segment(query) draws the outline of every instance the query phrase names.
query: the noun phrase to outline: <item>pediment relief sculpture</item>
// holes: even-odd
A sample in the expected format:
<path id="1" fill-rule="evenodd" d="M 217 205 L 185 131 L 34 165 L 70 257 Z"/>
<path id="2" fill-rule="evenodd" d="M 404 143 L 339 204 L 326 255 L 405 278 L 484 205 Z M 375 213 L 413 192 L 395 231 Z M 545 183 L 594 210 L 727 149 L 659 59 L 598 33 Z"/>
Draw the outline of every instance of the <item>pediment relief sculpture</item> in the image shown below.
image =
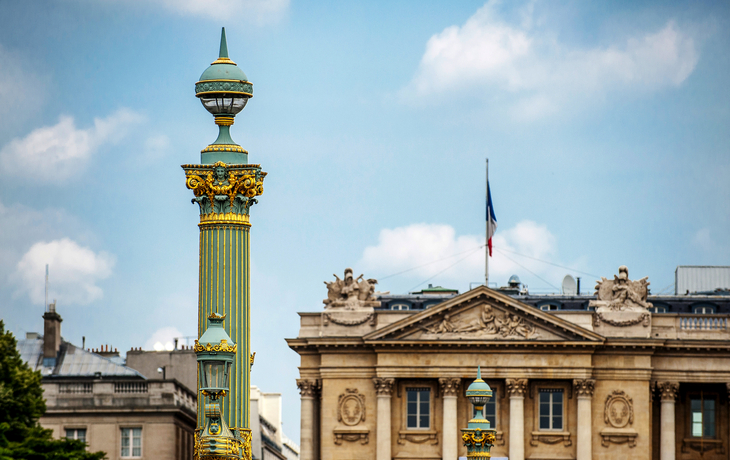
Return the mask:
<path id="1" fill-rule="evenodd" d="M 499 340 L 519 340 L 558 339 L 558 336 L 544 329 L 539 329 L 528 319 L 515 313 L 502 310 L 489 305 L 479 305 L 462 311 L 440 315 L 432 322 L 421 327 L 420 339 L 476 339 Z"/>
<path id="2" fill-rule="evenodd" d="M 323 300 L 325 311 L 323 318 L 326 326 L 329 321 L 340 325 L 351 326 L 362 324 L 374 318 L 374 307 L 380 306 L 380 302 L 374 297 L 377 280 L 373 279 L 365 279 L 363 274 L 354 279 L 352 268 L 345 268 L 344 279 L 340 279 L 335 273 L 335 280 L 330 282 L 324 282 L 327 287 L 327 298 Z"/>
<path id="3" fill-rule="evenodd" d="M 649 290 L 648 276 L 638 280 L 630 280 L 628 276 L 628 270 L 627 266 L 620 266 L 618 275 L 614 275 L 613 281 L 603 277 L 597 282 L 595 294 L 598 298 L 589 302 L 589 307 L 595 308 L 594 323 L 597 327 L 603 322 L 617 327 L 629 326 L 640 323 L 647 328 L 650 324 L 651 316 L 649 309 L 654 306 L 647 301 Z"/>

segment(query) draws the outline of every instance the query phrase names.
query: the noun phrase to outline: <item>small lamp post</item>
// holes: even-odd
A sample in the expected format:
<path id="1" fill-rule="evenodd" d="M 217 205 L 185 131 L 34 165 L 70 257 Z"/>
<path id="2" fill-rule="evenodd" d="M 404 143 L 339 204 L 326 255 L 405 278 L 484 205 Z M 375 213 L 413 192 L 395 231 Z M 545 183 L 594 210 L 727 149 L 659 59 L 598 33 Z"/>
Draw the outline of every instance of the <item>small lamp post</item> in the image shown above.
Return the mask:
<path id="1" fill-rule="evenodd" d="M 208 327 L 204 334 L 195 343 L 194 350 L 197 356 L 199 380 L 199 388 L 205 402 L 204 411 L 205 422 L 197 440 L 194 454 L 194 458 L 200 460 L 228 460 L 244 458 L 251 458 L 243 440 L 239 439 L 229 428 L 222 417 L 222 409 L 221 405 L 228 392 L 228 383 L 230 371 L 238 346 L 230 339 L 223 326 L 225 316 L 214 313 L 208 317 Z"/>
<path id="2" fill-rule="evenodd" d="M 462 439 L 467 449 L 467 459 L 487 459 L 491 458 L 490 450 L 494 443 L 496 430 L 491 428 L 490 422 L 485 418 L 484 411 L 484 406 L 492 395 L 492 391 L 488 384 L 481 377 L 481 372 L 478 367 L 477 378 L 466 390 L 466 396 L 470 401 L 476 411 L 475 416 L 468 423 L 468 428 L 462 430 Z"/>

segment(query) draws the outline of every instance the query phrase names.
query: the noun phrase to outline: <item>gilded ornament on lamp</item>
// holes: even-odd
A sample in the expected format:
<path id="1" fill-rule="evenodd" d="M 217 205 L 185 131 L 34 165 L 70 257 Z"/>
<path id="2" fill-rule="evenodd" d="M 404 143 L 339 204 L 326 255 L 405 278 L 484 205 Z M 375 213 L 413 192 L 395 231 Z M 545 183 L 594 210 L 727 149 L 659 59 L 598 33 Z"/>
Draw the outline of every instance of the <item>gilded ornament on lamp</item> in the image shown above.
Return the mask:
<path id="1" fill-rule="evenodd" d="M 252 367 L 254 363 L 256 352 L 254 352 L 250 355 L 249 360 L 250 366 Z"/>
<path id="2" fill-rule="evenodd" d="M 247 154 L 248 152 L 240 146 L 235 144 L 212 144 L 201 150 L 201 153 L 214 152 L 235 152 Z M 234 123 L 226 124 L 218 123 L 219 126 L 229 126 Z"/>
<path id="3" fill-rule="evenodd" d="M 492 433 L 488 432 L 484 432 L 480 429 L 476 428 L 474 432 L 467 432 L 463 433 L 462 438 L 465 446 L 474 446 L 489 445 L 493 445 L 496 440 L 496 436 Z"/>
<path id="4" fill-rule="evenodd" d="M 249 433 L 248 439 L 230 438 L 200 438 L 196 435 L 194 442 L 194 460 L 229 460 L 238 459 L 249 460 L 252 458 L 251 453 L 251 438 Z M 211 450 L 215 451 L 215 454 L 211 454 Z"/>
<path id="5" fill-rule="evenodd" d="M 226 340 L 222 340 L 219 345 L 213 345 L 209 343 L 203 345 L 198 342 L 199 341 L 195 339 L 194 352 L 201 352 L 205 351 L 210 352 L 220 352 L 237 353 L 237 344 L 229 345 Z"/>

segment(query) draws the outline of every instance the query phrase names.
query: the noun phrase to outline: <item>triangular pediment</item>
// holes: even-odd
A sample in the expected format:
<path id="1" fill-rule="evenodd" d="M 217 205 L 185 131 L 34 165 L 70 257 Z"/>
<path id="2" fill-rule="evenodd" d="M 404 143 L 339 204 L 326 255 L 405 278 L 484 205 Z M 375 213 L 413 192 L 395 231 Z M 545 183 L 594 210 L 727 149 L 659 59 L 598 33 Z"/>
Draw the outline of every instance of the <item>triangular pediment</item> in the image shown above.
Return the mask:
<path id="1" fill-rule="evenodd" d="M 421 312 L 370 333 L 363 338 L 367 341 L 374 340 L 433 341 L 545 341 L 550 342 L 563 341 L 602 341 L 603 337 L 587 329 L 521 302 L 499 292 L 481 286 Z"/>

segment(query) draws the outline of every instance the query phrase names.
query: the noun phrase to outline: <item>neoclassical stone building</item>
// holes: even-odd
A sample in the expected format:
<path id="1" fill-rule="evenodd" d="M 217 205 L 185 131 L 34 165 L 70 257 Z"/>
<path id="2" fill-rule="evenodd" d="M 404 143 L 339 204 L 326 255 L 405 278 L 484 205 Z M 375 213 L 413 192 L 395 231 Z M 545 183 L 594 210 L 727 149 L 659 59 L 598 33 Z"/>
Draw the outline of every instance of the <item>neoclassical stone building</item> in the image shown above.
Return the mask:
<path id="1" fill-rule="evenodd" d="M 301 357 L 299 387 L 301 391 L 301 460 L 368 459 L 455 459 L 466 454 L 458 429 L 466 427 L 472 409 L 464 395 L 465 386 L 474 379 L 477 365 L 495 393 L 485 411 L 498 435 L 491 455 L 512 460 L 535 459 L 690 459 L 719 460 L 730 456 L 730 412 L 728 408 L 730 385 L 730 334 L 728 324 L 730 297 L 703 298 L 698 301 L 722 306 L 710 313 L 655 313 L 645 280 L 630 281 L 624 266 L 615 278 L 600 283 L 595 296 L 584 296 L 585 308 L 569 310 L 544 309 L 483 286 L 419 310 L 372 308 L 372 280 L 353 280 L 351 275 L 328 285 L 330 291 L 324 312 L 302 313 L 299 336 L 287 342 Z"/>

